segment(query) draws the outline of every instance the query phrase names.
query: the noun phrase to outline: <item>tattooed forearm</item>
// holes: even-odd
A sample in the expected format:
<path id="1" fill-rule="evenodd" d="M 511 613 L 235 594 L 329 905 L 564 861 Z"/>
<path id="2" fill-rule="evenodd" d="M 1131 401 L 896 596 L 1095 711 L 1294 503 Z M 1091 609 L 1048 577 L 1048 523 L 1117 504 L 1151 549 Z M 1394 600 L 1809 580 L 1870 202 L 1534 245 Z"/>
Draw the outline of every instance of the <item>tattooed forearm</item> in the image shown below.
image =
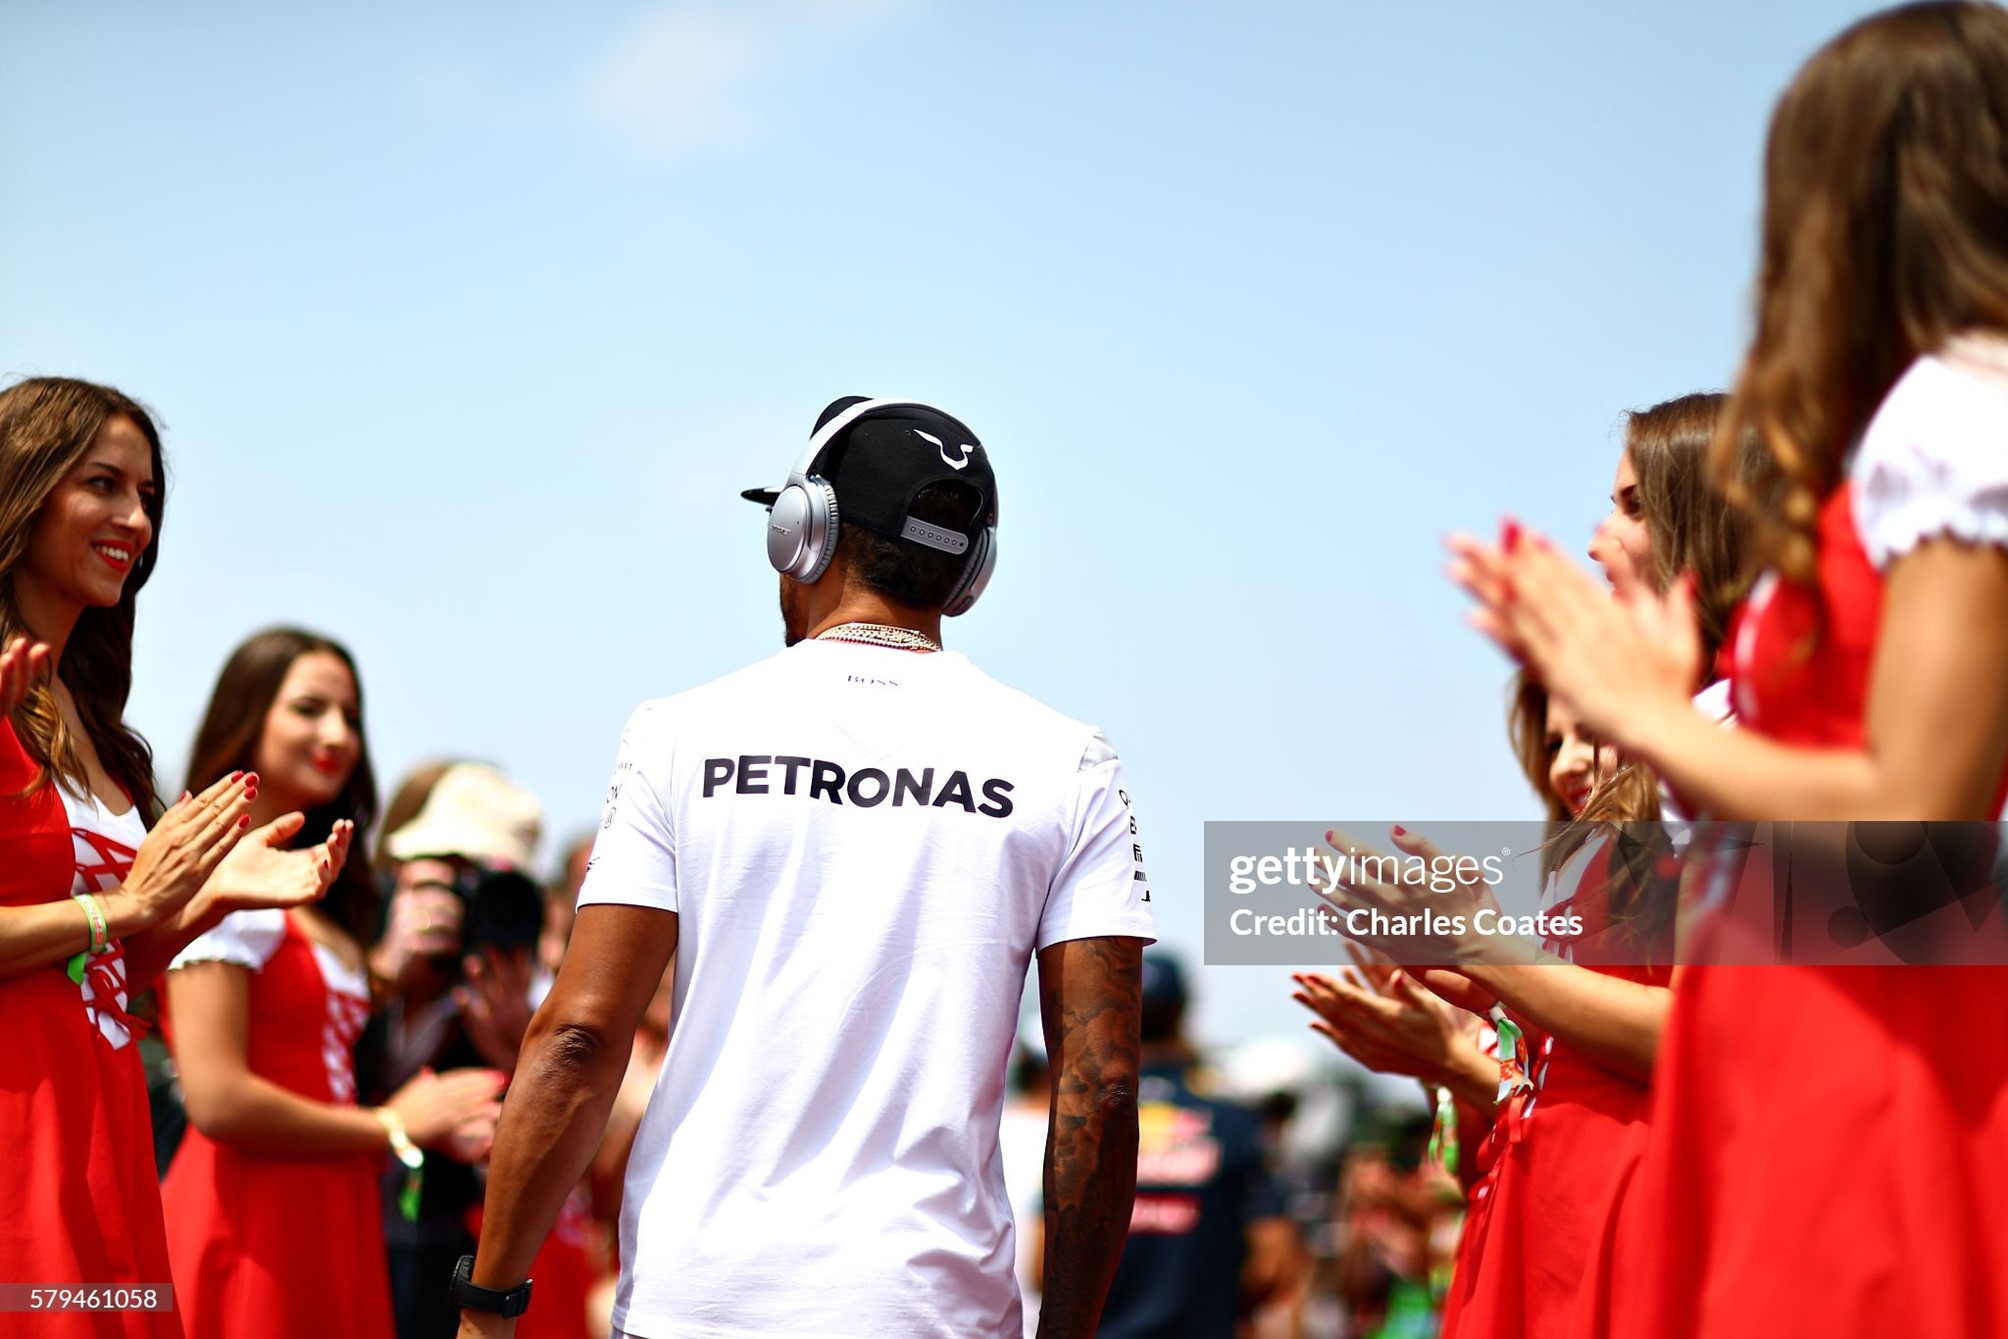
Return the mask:
<path id="1" fill-rule="evenodd" d="M 1046 949 L 1039 956 L 1043 1021 L 1054 1080 L 1045 1176 L 1045 1261 L 1039 1332 L 1041 1339 L 1086 1339 L 1093 1334 L 1129 1228 L 1135 1187 L 1138 1140 L 1137 1106 L 1142 944 L 1136 939 L 1104 938 L 1065 942 Z"/>

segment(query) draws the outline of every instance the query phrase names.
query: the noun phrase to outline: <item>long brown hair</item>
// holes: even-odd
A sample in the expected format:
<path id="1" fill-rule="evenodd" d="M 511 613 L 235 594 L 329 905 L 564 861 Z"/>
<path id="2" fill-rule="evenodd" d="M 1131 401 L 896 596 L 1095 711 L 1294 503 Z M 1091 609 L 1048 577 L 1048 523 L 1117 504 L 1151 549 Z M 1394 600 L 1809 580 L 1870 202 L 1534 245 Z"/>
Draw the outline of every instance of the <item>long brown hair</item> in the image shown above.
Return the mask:
<path id="1" fill-rule="evenodd" d="M 293 845 L 305 847 L 326 839 L 336 819 L 352 819 L 359 835 L 367 833 L 377 811 L 377 790 L 362 721 L 362 684 L 352 656 L 342 645 L 322 635 L 284 626 L 258 632 L 234 650 L 220 674 L 191 751 L 187 790 L 198 792 L 232 771 L 254 770 L 256 750 L 287 673 L 302 655 L 319 652 L 337 656 L 349 670 L 357 692 L 358 761 L 342 791 L 330 802 L 306 812 L 307 823 Z M 328 914 L 362 942 L 375 933 L 376 889 L 364 860 L 349 861 L 322 903 Z"/>
<path id="2" fill-rule="evenodd" d="M 1544 803 L 1547 823 L 1543 848 L 1543 877 L 1565 862 L 1599 824 L 1656 821 L 1660 816 L 1660 806 L 1657 775 L 1643 763 L 1627 760 L 1594 788 L 1581 815 L 1572 815 L 1551 784 L 1547 736 L 1548 692 L 1540 680 L 1524 669 L 1517 671 L 1509 688 L 1508 729 L 1510 743 L 1525 778 Z"/>
<path id="3" fill-rule="evenodd" d="M 1710 470 L 1710 449 L 1718 434 L 1730 397 L 1720 393 L 1693 393 L 1625 414 L 1625 451 L 1637 479 L 1637 505 L 1652 545 L 1655 589 L 1663 590 L 1689 572 L 1695 579 L 1697 629 L 1703 645 L 1705 671 L 1709 680 L 1733 611 L 1749 590 L 1749 519 L 1741 509 L 1726 505 Z M 1737 480 L 1754 489 L 1760 451 L 1755 434 L 1745 429 L 1737 439 L 1733 466 Z"/>
<path id="4" fill-rule="evenodd" d="M 1544 801 L 1548 812 L 1540 850 L 1543 881 L 1562 869 L 1594 836 L 1610 834 L 1605 866 L 1606 912 L 1614 938 L 1596 937 L 1594 953 L 1608 961 L 1652 961 L 1665 953 L 1677 909 L 1677 886 L 1657 876 L 1657 858 L 1666 845 L 1656 773 L 1640 762 L 1625 761 L 1591 793 L 1580 815 L 1571 816 L 1562 800 L 1552 792 L 1546 736 L 1549 695 L 1542 683 L 1524 669 L 1517 672 L 1509 696 L 1509 735 L 1524 775 Z"/>
<path id="5" fill-rule="evenodd" d="M 1754 514 L 1763 559 L 1797 581 L 1811 578 L 1817 509 L 1842 478 L 1845 457 L 1879 402 L 1908 364 L 1967 328 L 2008 332 L 2008 10 L 1968 0 L 1934 0 L 1885 11 L 1853 25 L 1815 54 L 1798 73 L 1774 112 L 1767 145 L 1755 333 L 1715 446 L 1715 469 L 1726 491 Z M 1753 429 L 1763 444 L 1756 490 L 1738 483 L 1733 466 L 1738 439 Z"/>
<path id="6" fill-rule="evenodd" d="M 167 482 L 159 432 L 144 407 L 113 388 L 68 378 L 31 378 L 0 391 L 0 644 L 28 633 L 13 584 L 39 514 L 53 492 L 111 419 L 126 418 L 149 443 L 155 487 L 143 504 L 152 525 L 152 541 L 136 557 L 116 605 L 85 608 L 71 632 L 57 671 L 71 694 L 84 731 L 109 777 L 129 794 L 149 824 L 158 810 L 151 749 L 122 719 L 131 689 L 131 658 L 136 598 L 154 570 L 161 538 Z M 35 788 L 55 776 L 85 790 L 88 772 L 60 711 L 52 684 L 37 683 L 11 718 L 22 747 L 41 769 Z"/>

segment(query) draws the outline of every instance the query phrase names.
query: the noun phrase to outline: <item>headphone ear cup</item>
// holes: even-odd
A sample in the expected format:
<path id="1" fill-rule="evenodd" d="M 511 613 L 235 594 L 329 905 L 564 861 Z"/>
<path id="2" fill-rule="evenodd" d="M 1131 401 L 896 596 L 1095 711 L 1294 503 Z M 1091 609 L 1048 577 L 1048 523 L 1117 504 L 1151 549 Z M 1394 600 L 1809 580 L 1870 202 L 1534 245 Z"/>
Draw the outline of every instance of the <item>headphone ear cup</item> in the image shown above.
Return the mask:
<path id="1" fill-rule="evenodd" d="M 834 555 L 838 522 L 838 507 L 833 487 L 818 477 L 790 482 L 777 497 L 769 515 L 766 542 L 769 561 L 775 570 L 805 583 L 814 583 L 828 567 Z"/>
<path id="2" fill-rule="evenodd" d="M 995 529 L 993 525 L 984 527 L 978 534 L 975 548 L 965 565 L 963 576 L 942 610 L 945 617 L 955 617 L 967 612 L 982 594 L 994 569 L 997 551 Z"/>
<path id="3" fill-rule="evenodd" d="M 839 524 L 839 509 L 834 487 L 820 478 L 812 477 L 806 481 L 810 500 L 810 533 L 803 557 L 804 570 L 796 575 L 806 584 L 813 584 L 823 575 L 833 559 L 838 540 Z"/>

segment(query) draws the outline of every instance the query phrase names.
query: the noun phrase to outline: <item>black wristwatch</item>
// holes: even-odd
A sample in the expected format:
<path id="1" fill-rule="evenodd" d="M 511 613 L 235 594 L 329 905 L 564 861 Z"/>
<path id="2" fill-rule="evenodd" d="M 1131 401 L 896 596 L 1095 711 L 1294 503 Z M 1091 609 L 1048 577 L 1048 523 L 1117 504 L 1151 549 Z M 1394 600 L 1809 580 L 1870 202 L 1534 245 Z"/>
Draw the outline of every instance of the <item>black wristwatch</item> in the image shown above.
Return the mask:
<path id="1" fill-rule="evenodd" d="M 452 1285 L 452 1300 L 458 1307 L 496 1314 L 507 1319 L 522 1315 L 529 1305 L 532 1281 L 527 1279 L 514 1289 L 503 1291 L 481 1287 L 472 1283 L 471 1276 L 474 1260 L 473 1255 L 463 1255 L 456 1265 Z"/>

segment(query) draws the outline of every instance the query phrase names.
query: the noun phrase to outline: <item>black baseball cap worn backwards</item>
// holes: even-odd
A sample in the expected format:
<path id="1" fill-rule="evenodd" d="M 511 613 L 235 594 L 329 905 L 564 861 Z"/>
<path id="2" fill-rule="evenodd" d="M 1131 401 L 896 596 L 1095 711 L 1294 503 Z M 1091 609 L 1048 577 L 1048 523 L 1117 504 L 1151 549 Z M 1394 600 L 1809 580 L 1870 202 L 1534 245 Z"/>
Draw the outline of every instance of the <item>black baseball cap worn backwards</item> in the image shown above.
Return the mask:
<path id="1" fill-rule="evenodd" d="M 882 536 L 905 539 L 953 555 L 967 554 L 983 529 L 997 522 L 996 484 L 987 453 L 969 427 L 943 411 L 916 402 L 853 396 L 834 400 L 818 417 L 811 440 L 787 483 L 821 479 L 834 490 L 841 524 L 857 524 Z M 912 502 L 922 489 L 933 483 L 955 483 L 978 494 L 980 502 L 966 531 L 911 517 Z M 788 484 L 778 489 L 747 489 L 740 495 L 771 509 Z"/>

